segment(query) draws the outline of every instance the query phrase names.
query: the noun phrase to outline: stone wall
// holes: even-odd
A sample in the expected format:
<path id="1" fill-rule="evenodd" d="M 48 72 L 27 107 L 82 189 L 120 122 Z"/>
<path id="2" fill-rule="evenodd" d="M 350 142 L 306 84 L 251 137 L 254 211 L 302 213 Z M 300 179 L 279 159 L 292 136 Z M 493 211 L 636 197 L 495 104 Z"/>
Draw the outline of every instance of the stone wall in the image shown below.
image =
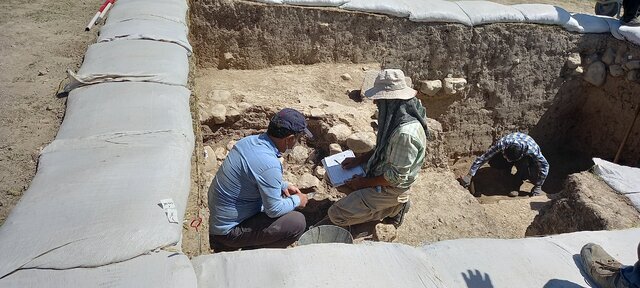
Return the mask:
<path id="1" fill-rule="evenodd" d="M 465 78 L 466 84 L 421 96 L 430 116 L 441 123 L 449 156 L 483 152 L 494 140 L 507 133 L 518 130 L 531 133 L 545 150 L 571 145 L 590 155 L 611 159 L 623 137 L 635 107 L 640 101 L 633 93 L 636 79 L 627 80 L 627 74 L 638 75 L 635 71 L 618 77 L 605 77 L 602 85 L 597 78 L 604 65 L 591 63 L 603 60 L 606 52 L 614 51 L 613 64 L 618 60 L 621 69 L 629 59 L 640 59 L 637 47 L 614 39 L 608 34 L 574 34 L 557 27 L 529 24 L 493 24 L 473 28 L 455 24 L 432 24 L 411 22 L 406 19 L 363 13 L 346 12 L 330 8 L 308 8 L 284 5 L 267 5 L 253 2 L 222 0 L 205 0 L 192 2 L 192 41 L 201 67 L 216 67 L 220 69 L 257 69 L 276 65 L 330 62 L 379 62 L 389 68 L 401 68 L 418 84 L 423 80 L 444 80 L 448 78 Z M 623 159 L 627 164 L 638 160 L 640 123 L 630 138 Z M 583 80 L 586 74 L 597 86 Z M 612 67 L 604 64 L 605 74 Z"/>

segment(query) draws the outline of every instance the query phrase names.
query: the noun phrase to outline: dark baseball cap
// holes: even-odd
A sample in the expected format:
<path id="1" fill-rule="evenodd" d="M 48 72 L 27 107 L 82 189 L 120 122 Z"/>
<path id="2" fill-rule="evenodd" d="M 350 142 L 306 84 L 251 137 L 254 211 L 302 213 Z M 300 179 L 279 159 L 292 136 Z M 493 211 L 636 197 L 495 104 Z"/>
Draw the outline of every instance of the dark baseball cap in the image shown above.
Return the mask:
<path id="1" fill-rule="evenodd" d="M 312 134 L 307 127 L 306 119 L 303 114 L 296 110 L 291 108 L 285 108 L 278 112 L 271 120 L 271 124 L 279 128 L 284 128 L 292 131 L 297 134 L 305 133 L 308 138 L 313 138 Z"/>

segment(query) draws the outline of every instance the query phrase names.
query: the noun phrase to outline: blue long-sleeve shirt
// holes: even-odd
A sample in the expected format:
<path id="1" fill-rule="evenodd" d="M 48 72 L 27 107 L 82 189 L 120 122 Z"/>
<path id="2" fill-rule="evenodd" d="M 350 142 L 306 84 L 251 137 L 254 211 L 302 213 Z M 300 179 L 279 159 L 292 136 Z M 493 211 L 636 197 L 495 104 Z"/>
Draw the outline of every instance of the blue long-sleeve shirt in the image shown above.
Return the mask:
<path id="1" fill-rule="evenodd" d="M 295 209 L 300 203 L 300 199 L 296 194 L 283 199 L 282 192 L 289 184 L 282 179 L 283 168 L 278 158 L 280 154 L 275 145 L 266 134 L 247 136 L 237 142 L 220 167 L 208 191 L 208 198 L 210 210 L 210 233 L 217 235 L 227 235 L 231 229 L 250 217 L 262 211 L 272 218 L 279 217 Z"/>
<path id="2" fill-rule="evenodd" d="M 533 159 L 538 171 L 537 183 L 532 184 L 542 186 L 545 181 L 549 171 L 549 165 L 546 159 L 542 154 L 540 148 L 534 140 L 529 136 L 523 133 L 517 132 L 506 135 L 489 148 L 489 150 L 475 160 L 470 168 L 469 175 L 474 176 L 479 168 L 491 159 L 496 154 L 503 151 L 512 144 L 517 143 L 524 147 L 525 147 L 525 154 Z"/>

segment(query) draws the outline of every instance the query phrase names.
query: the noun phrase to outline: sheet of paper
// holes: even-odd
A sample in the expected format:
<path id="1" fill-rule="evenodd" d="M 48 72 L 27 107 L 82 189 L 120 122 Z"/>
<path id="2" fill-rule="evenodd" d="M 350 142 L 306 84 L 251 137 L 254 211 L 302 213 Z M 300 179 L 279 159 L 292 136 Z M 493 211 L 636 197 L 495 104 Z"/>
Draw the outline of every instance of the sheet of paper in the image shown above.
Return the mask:
<path id="1" fill-rule="evenodd" d="M 355 157 L 353 151 L 349 150 L 343 152 L 326 157 L 322 161 L 328 176 L 331 184 L 336 187 L 343 185 L 346 181 L 352 178 L 356 175 L 362 176 L 365 174 L 363 168 L 359 166 L 347 170 L 342 168 L 341 163 L 347 158 Z"/>
<path id="2" fill-rule="evenodd" d="M 173 199 L 169 198 L 168 199 L 164 199 L 160 200 L 160 203 L 163 209 L 164 210 L 168 220 L 168 222 L 173 223 L 179 223 L 178 218 L 178 213 L 174 203 Z"/>

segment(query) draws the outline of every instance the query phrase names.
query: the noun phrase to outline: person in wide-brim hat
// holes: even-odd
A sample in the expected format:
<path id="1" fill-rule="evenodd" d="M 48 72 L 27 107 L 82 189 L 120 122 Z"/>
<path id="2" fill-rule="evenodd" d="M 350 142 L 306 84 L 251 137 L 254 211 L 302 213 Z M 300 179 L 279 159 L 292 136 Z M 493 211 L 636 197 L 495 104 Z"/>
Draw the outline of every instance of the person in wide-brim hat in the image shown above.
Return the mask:
<path id="1" fill-rule="evenodd" d="M 415 181 L 425 159 L 427 130 L 425 109 L 416 97 L 417 91 L 410 87 L 403 72 L 397 69 L 387 69 L 367 73 L 362 86 L 361 94 L 368 99 L 374 100 L 379 110 L 378 121 L 378 129 L 375 149 L 354 158 L 345 159 L 342 163 L 344 168 L 350 168 L 364 164 L 366 175 L 362 177 L 356 177 L 345 184 L 355 191 L 331 206 L 328 212 L 329 219 L 334 225 L 347 226 L 372 221 L 382 221 L 399 226 L 402 222 L 403 217 L 408 208 L 410 188 Z"/>

